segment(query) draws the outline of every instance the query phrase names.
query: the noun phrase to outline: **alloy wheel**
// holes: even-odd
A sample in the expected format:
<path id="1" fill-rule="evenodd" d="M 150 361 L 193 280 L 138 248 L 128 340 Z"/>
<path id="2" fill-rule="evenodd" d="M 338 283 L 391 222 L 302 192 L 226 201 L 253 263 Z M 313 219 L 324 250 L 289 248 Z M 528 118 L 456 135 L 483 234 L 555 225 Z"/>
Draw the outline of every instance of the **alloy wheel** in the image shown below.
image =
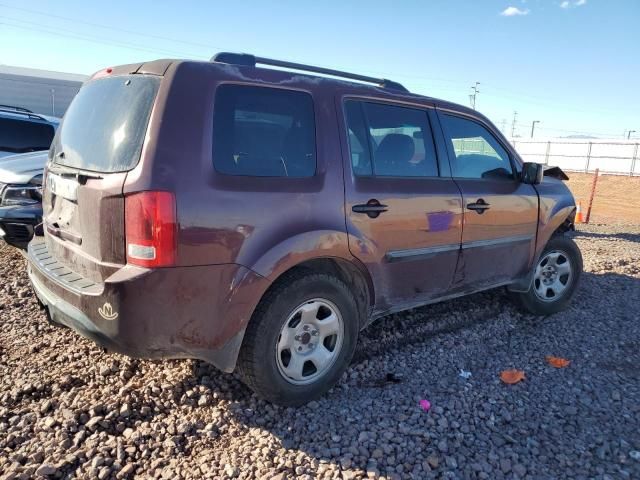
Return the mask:
<path id="1" fill-rule="evenodd" d="M 536 295 L 540 300 L 547 302 L 552 302 L 558 300 L 564 293 L 570 285 L 572 278 L 572 266 L 568 255 L 561 251 L 555 250 L 545 254 L 537 264 L 533 280 L 533 284 Z"/>
<path id="2" fill-rule="evenodd" d="M 344 335 L 344 324 L 343 319 L 336 305 L 325 299 L 318 298 L 306 302 L 295 308 L 283 324 L 275 349 L 276 358 L 279 371 L 283 378 L 292 384 L 301 385 L 306 385 L 316 381 L 327 373 L 338 357 L 342 346 Z"/>

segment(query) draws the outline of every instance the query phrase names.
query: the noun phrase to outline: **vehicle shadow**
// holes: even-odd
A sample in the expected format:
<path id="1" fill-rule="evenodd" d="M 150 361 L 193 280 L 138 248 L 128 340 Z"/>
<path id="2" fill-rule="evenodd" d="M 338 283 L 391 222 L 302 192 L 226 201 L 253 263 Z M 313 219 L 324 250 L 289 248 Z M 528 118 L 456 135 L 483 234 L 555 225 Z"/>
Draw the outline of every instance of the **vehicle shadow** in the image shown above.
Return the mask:
<path id="1" fill-rule="evenodd" d="M 633 242 L 640 242 L 640 233 L 631 233 L 621 232 L 608 234 L 606 233 L 599 233 L 577 230 L 571 233 L 571 238 L 584 238 L 599 239 L 610 238 L 623 240 Z"/>
<path id="2" fill-rule="evenodd" d="M 470 388 L 458 375 L 459 369 L 472 371 L 474 386 L 486 390 L 489 398 L 502 387 L 497 379 L 497 364 L 506 365 L 515 358 L 527 358 L 538 343 L 557 346 L 558 350 L 581 350 L 580 334 L 571 334 L 562 340 L 555 330 L 587 329 L 601 333 L 600 345 L 604 351 L 618 351 L 621 339 L 611 336 L 611 329 L 599 329 L 603 321 L 588 306 L 606 292 L 608 304 L 618 301 L 640 301 L 640 278 L 616 273 L 594 274 L 585 272 L 573 303 L 567 311 L 546 317 L 537 317 L 521 312 L 503 288 L 416 309 L 382 318 L 361 333 L 357 349 L 349 370 L 338 385 L 318 401 L 299 408 L 286 408 L 272 405 L 256 398 L 240 381 L 239 376 L 218 373 L 214 368 L 202 362 L 195 362 L 193 381 L 230 400 L 231 420 L 247 431 L 260 430 L 276 438 L 282 447 L 306 454 L 322 465 L 332 465 L 335 470 L 366 470 L 374 459 L 381 474 L 390 473 L 375 448 L 383 448 L 384 456 L 391 455 L 385 448 L 393 448 L 393 456 L 401 451 L 393 445 L 419 445 L 420 457 L 438 456 L 442 462 L 445 456 L 438 449 L 436 440 L 447 436 L 451 431 L 442 428 L 442 415 L 422 412 L 418 405 L 422 389 L 427 388 L 431 399 L 438 398 L 438 404 L 474 407 L 474 400 L 459 400 Z M 597 367 L 590 374 L 606 383 L 608 373 L 614 369 L 617 375 L 627 375 L 625 381 L 637 381 L 636 370 L 631 366 L 627 347 L 618 361 L 609 354 L 588 352 Z M 449 357 L 445 372 L 416 371 L 395 361 L 393 357 L 407 358 L 420 352 Z M 517 424 L 505 424 L 503 434 L 511 438 L 521 438 Z M 376 417 L 393 432 L 393 439 L 382 437 Z M 295 468 L 283 465 L 278 468 L 287 478 L 296 476 Z M 379 433 L 363 445 L 361 433 L 376 429 Z M 474 345 L 465 343 L 481 336 L 486 328 L 488 337 Z M 226 385 L 233 385 L 233 394 L 217 386 L 221 378 Z M 474 418 L 473 411 L 460 412 L 460 418 Z M 440 373 L 451 380 L 445 383 L 434 380 Z M 565 401 L 560 397 L 543 400 L 552 403 Z M 544 401 L 524 397 L 530 402 Z M 425 365 L 434 361 L 425 357 Z M 623 319 L 628 314 L 620 310 Z M 449 348 L 457 353 L 452 357 Z"/>

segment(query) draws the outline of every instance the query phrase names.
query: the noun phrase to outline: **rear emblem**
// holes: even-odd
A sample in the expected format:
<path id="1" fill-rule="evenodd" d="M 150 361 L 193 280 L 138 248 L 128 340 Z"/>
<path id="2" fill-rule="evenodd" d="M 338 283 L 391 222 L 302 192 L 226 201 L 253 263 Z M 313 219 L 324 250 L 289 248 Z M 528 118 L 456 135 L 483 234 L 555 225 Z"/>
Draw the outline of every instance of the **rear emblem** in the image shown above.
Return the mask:
<path id="1" fill-rule="evenodd" d="M 105 319 L 108 320 L 114 320 L 118 317 L 118 313 L 113 311 L 113 309 L 110 303 L 106 302 L 102 307 L 98 309 L 99 314 Z"/>

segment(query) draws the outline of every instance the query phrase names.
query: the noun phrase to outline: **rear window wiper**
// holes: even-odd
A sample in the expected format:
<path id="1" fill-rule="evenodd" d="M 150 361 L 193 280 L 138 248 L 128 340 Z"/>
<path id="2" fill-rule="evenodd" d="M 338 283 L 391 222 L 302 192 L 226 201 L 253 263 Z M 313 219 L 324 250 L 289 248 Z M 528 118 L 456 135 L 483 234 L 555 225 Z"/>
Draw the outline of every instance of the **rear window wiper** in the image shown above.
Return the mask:
<path id="1" fill-rule="evenodd" d="M 89 179 L 102 179 L 105 177 L 97 173 L 82 171 L 74 169 L 58 163 L 54 163 L 49 169 L 50 173 L 58 174 L 64 176 L 75 177 L 79 183 L 84 184 Z M 62 152 L 59 154 L 55 156 L 59 158 L 64 158 L 64 154 Z"/>
<path id="2" fill-rule="evenodd" d="M 79 183 L 85 183 L 87 179 L 101 179 L 105 178 L 101 175 L 93 173 L 79 172 L 77 172 L 76 174 L 77 180 L 78 178 Z"/>

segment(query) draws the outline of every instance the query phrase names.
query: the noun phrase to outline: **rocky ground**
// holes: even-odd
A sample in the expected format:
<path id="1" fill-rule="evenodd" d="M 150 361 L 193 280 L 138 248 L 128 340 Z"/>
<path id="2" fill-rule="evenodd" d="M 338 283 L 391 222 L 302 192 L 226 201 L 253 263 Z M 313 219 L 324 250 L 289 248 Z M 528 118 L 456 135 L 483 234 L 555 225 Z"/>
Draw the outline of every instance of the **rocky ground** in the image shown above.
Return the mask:
<path id="1" fill-rule="evenodd" d="M 29 288 L 22 257 L 5 246 L 0 247 L 0 478 L 9 478 L 189 478 L 488 478 L 640 479 L 640 228 L 591 226 L 574 235 L 584 254 L 586 272 L 574 303 L 567 312 L 541 319 L 519 313 L 503 291 L 495 291 L 387 317 L 363 332 L 355 359 L 342 382 L 321 400 L 299 409 L 277 408 L 257 399 L 234 375 L 221 374 L 205 364 L 193 361 L 141 361 L 106 353 L 73 332 L 48 325 Z M 501 384 L 499 372 L 508 368 L 524 369 L 527 379 L 516 385 Z M 544 362 L 547 354 L 571 359 L 569 367 L 557 370 Z M 418 406 L 422 398 L 431 401 L 428 413 Z M 472 374 L 467 380 L 459 375 L 461 368 Z"/>

